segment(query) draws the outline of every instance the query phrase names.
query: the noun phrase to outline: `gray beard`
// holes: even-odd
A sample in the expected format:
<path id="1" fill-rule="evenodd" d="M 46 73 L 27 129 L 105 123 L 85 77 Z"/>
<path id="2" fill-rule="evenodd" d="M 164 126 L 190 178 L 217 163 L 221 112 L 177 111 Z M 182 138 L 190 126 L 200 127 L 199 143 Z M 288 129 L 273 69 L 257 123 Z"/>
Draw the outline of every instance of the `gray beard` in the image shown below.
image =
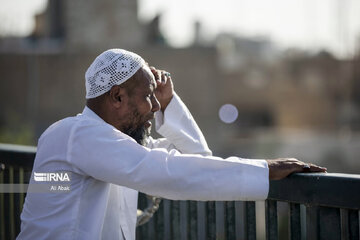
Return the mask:
<path id="1" fill-rule="evenodd" d="M 150 128 L 145 128 L 145 126 L 142 126 L 138 128 L 137 129 L 125 131 L 125 135 L 126 134 L 131 137 L 139 144 L 143 146 L 144 146 L 147 144 L 148 140 L 149 137 L 151 132 Z"/>

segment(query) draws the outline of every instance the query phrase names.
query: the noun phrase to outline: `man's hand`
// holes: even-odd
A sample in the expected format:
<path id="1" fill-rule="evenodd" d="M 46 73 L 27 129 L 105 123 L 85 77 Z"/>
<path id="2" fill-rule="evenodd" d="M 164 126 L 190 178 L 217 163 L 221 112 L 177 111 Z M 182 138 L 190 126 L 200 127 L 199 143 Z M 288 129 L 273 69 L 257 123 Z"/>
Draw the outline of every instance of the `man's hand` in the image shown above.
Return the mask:
<path id="1" fill-rule="evenodd" d="M 294 158 L 280 158 L 278 159 L 266 160 L 268 164 L 269 170 L 269 179 L 272 180 L 278 180 L 282 179 L 286 177 L 292 173 L 301 172 L 326 172 L 327 169 L 322 167 L 317 166 L 313 164 L 307 163 L 302 162 Z"/>
<path id="2" fill-rule="evenodd" d="M 170 102 L 173 96 L 174 92 L 173 82 L 169 73 L 163 70 L 159 70 L 154 67 L 149 67 L 152 72 L 154 76 L 157 83 L 157 87 L 155 91 L 156 97 L 157 98 L 161 105 L 161 110 L 164 112 L 167 106 Z"/>

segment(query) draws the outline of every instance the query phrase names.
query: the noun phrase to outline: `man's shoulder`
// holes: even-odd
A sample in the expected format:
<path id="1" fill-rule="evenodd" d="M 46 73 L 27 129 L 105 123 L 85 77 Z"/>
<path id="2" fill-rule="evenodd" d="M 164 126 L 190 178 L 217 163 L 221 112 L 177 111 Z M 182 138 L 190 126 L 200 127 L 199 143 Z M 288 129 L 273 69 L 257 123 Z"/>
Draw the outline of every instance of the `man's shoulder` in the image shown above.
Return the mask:
<path id="1" fill-rule="evenodd" d="M 98 127 L 99 126 L 104 125 L 104 122 L 97 121 L 96 119 L 89 118 L 84 116 L 80 114 L 76 116 L 68 117 L 60 120 L 54 123 L 47 128 L 43 133 L 40 138 L 42 138 L 48 135 L 53 133 L 57 134 L 63 132 L 68 132 L 78 126 Z"/>
<path id="2" fill-rule="evenodd" d="M 74 141 L 75 138 L 77 142 L 80 139 L 86 140 L 97 141 L 104 138 L 122 138 L 124 139 L 129 138 L 126 134 L 122 133 L 113 126 L 107 123 L 101 119 L 94 118 L 81 114 L 71 117 L 65 118 L 54 123 L 49 127 L 44 132 L 39 139 L 39 143 L 50 142 L 54 141 L 61 142 L 62 140 L 67 141 Z"/>

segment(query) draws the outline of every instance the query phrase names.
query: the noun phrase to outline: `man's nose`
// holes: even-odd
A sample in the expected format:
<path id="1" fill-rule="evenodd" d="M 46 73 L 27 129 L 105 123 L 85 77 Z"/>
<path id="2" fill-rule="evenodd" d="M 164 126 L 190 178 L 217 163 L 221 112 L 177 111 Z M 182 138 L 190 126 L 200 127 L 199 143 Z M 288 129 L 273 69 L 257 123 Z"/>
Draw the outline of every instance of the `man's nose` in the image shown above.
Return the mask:
<path id="1" fill-rule="evenodd" d="M 152 103 L 152 112 L 156 112 L 160 110 L 161 106 L 158 100 L 155 95 L 154 95 Z"/>

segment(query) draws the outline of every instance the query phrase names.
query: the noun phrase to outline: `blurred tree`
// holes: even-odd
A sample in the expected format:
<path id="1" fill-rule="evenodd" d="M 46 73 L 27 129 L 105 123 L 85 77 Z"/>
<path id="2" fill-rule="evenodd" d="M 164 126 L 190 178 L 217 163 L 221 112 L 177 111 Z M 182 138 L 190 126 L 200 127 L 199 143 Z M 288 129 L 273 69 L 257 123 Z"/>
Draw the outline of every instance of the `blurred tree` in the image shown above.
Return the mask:
<path id="1" fill-rule="evenodd" d="M 36 145 L 34 130 L 32 126 L 21 119 L 18 114 L 14 113 L 10 113 L 10 114 L 5 115 L 6 117 L 0 124 L 0 142 L 3 143 L 17 144 L 28 145 Z"/>

